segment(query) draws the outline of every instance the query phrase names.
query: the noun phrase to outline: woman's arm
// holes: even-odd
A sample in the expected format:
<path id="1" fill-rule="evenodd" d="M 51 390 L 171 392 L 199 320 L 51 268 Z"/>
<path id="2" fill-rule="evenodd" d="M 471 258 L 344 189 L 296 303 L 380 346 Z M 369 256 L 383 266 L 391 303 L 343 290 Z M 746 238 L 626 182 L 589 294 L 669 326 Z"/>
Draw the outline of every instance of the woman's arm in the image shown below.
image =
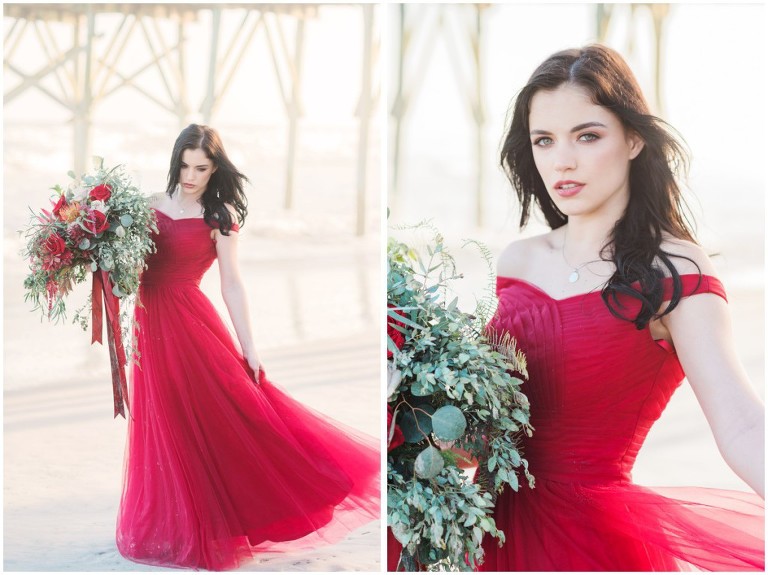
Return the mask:
<path id="1" fill-rule="evenodd" d="M 221 292 L 241 346 L 244 356 L 257 378 L 261 365 L 253 338 L 248 307 L 247 296 L 243 282 L 240 274 L 237 256 L 238 232 L 231 231 L 227 237 L 215 229 L 214 234 L 221 279 Z"/>
<path id="2" fill-rule="evenodd" d="M 730 314 L 727 303 L 716 294 L 701 294 L 682 299 L 676 309 L 662 319 L 669 331 L 685 373 L 704 412 L 724 460 L 739 477 L 764 498 L 764 406 L 754 390 L 735 349 Z M 694 257 L 704 273 L 713 275 L 711 262 L 700 251 Z M 680 273 L 689 273 L 686 268 Z"/>

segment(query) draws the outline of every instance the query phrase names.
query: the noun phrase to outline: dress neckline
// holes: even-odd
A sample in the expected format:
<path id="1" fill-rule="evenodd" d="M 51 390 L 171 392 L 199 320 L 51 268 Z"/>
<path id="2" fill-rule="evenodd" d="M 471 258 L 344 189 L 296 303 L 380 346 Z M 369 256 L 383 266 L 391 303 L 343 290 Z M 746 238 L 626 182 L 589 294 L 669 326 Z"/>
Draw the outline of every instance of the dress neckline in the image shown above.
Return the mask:
<path id="1" fill-rule="evenodd" d="M 551 295 L 539 286 L 529 281 L 515 277 L 497 275 L 497 280 L 510 281 L 516 282 L 527 286 L 550 300 L 556 302 L 563 302 L 572 299 L 580 298 L 601 293 L 602 286 L 597 287 L 587 292 L 584 292 L 568 296 L 558 299 Z"/>
<path id="2" fill-rule="evenodd" d="M 164 216 L 168 219 L 172 221 L 176 221 L 197 220 L 204 221 L 204 217 L 200 217 L 178 218 L 173 218 L 164 212 L 154 207 L 151 207 L 154 211 Z"/>
<path id="3" fill-rule="evenodd" d="M 543 296 L 550 301 L 557 303 L 565 302 L 570 300 L 582 298 L 593 295 L 598 295 L 602 293 L 602 286 L 597 287 L 590 291 L 577 294 L 558 299 L 551 295 L 539 286 L 529 281 L 520 278 L 508 276 L 497 275 L 497 281 L 510 281 L 519 283 L 524 285 Z M 701 277 L 702 283 L 706 278 L 706 281 L 715 283 L 719 287 L 719 291 L 724 291 L 719 280 L 713 276 L 702 274 L 688 273 L 690 274 L 680 274 L 680 280 L 684 282 L 684 278 L 697 278 Z M 666 277 L 662 280 L 668 282 L 673 279 L 670 277 Z"/>

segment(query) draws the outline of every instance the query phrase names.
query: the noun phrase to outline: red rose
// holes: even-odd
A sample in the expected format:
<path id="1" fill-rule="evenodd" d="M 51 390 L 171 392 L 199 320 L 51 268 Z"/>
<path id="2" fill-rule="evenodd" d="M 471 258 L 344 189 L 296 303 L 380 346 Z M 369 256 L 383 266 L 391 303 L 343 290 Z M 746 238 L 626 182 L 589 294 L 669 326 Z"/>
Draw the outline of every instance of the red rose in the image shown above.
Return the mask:
<path id="1" fill-rule="evenodd" d="M 97 235 L 105 231 L 109 226 L 106 215 L 99 211 L 95 210 L 90 210 L 84 222 L 84 225 L 92 234 Z"/>
<path id="2" fill-rule="evenodd" d="M 53 214 L 62 220 L 61 211 L 62 209 L 67 206 L 65 196 L 64 194 L 61 194 L 57 202 L 54 206 L 53 210 Z"/>
<path id="3" fill-rule="evenodd" d="M 387 428 L 388 446 L 387 450 L 388 452 L 396 448 L 404 443 L 404 436 L 401 429 L 395 424 L 394 433 L 390 441 L 389 438 L 389 431 L 391 427 L 392 422 L 393 412 L 391 405 L 387 405 Z"/>
<path id="4" fill-rule="evenodd" d="M 396 325 L 405 328 L 405 324 L 393 318 L 388 315 L 387 320 L 387 334 L 393 341 L 397 349 L 401 349 L 405 341 L 405 337 L 403 333 L 393 326 Z M 387 353 L 387 358 L 391 358 L 394 354 L 388 348 Z M 388 303 L 388 308 L 393 309 L 396 307 Z M 397 314 L 402 315 L 399 311 L 396 311 Z"/>
<path id="5" fill-rule="evenodd" d="M 89 197 L 91 200 L 106 201 L 111 195 L 111 187 L 107 184 L 102 184 L 93 188 L 89 193 Z"/>
<path id="6" fill-rule="evenodd" d="M 44 251 L 42 255 L 42 269 L 47 270 L 56 270 L 71 263 L 73 259 L 73 254 L 67 248 L 65 240 L 57 234 L 52 234 L 42 242 L 42 247 Z"/>
<path id="7" fill-rule="evenodd" d="M 48 256 L 58 256 L 62 254 L 66 251 L 66 243 L 64 239 L 57 234 L 51 234 L 43 243 L 43 247 L 45 251 Z"/>

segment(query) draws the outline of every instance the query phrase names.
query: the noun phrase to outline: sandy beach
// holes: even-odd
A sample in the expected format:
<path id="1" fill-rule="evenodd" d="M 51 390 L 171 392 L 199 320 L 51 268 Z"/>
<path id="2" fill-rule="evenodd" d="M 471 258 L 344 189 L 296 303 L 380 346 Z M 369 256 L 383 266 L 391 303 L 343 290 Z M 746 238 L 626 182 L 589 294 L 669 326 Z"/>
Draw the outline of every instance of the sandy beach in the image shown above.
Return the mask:
<path id="1" fill-rule="evenodd" d="M 5 264 L 5 463 L 4 498 L 5 502 L 4 563 L 5 570 L 36 571 L 134 571 L 151 569 L 122 559 L 114 544 L 115 518 L 119 502 L 126 421 L 113 420 L 107 351 L 99 346 L 88 347 L 89 336 L 74 326 L 42 324 L 22 306 L 22 270 L 15 255 L 18 242 L 6 239 Z M 368 319 L 379 273 L 376 243 L 369 240 L 325 244 L 320 260 L 305 241 L 283 241 L 280 253 L 255 237 L 242 243 L 253 248 L 242 263 L 246 284 L 251 286 L 252 312 L 262 346 L 262 358 L 272 379 L 296 398 L 346 424 L 378 437 L 379 429 L 379 336 L 376 324 Z M 378 571 L 380 526 L 375 521 L 358 530 L 340 544 L 298 554 L 262 556 L 240 569 L 250 571 Z M 216 264 L 202 286 L 221 310 L 223 305 L 217 293 Z M 294 284 L 294 310 L 270 296 Z M 345 309 L 349 317 L 329 334 L 328 325 Z M 322 293 L 333 292 L 339 277 L 345 286 L 335 301 Z"/>
<path id="2" fill-rule="evenodd" d="M 70 160 L 55 141 L 69 141 L 69 128 L 65 123 L 46 126 L 47 138 L 36 124 L 11 124 L 6 121 L 4 167 L 4 514 L 4 569 L 26 571 L 144 571 L 152 568 L 127 561 L 118 554 L 114 540 L 116 513 L 119 504 L 126 421 L 113 420 L 108 351 L 99 345 L 89 346 L 90 334 L 69 323 L 55 325 L 41 320 L 23 301 L 23 279 L 27 269 L 19 254 L 22 244 L 18 232 L 29 219 L 29 208 L 47 207 L 52 184 L 66 184 Z M 353 125 L 325 131 L 344 143 L 328 148 L 307 145 L 298 151 L 303 161 L 296 167 L 296 209 L 289 211 L 282 209 L 282 153 L 265 136 L 280 130 L 260 129 L 258 142 L 246 131 L 223 127 L 229 149 L 244 162 L 243 169 L 250 177 L 248 219 L 240 235 L 239 260 L 248 295 L 254 335 L 270 379 L 299 400 L 333 419 L 379 437 L 380 411 L 378 300 L 382 293 L 378 233 L 379 225 L 378 174 L 370 171 L 370 196 L 366 217 L 370 232 L 361 238 L 354 235 L 354 146 L 346 146 L 355 130 Z M 309 552 L 259 557 L 241 569 L 261 571 L 377 571 L 380 566 L 380 522 L 369 523 L 338 544 Z M 145 194 L 162 190 L 167 168 L 168 140 L 175 137 L 175 129 L 149 131 L 141 139 L 125 125 L 105 128 L 98 148 L 109 166 L 123 161 Z M 220 291 L 216 262 L 200 284 L 234 334 Z M 71 294 L 67 309 L 75 311 L 84 301 L 89 287 L 82 284 Z"/>

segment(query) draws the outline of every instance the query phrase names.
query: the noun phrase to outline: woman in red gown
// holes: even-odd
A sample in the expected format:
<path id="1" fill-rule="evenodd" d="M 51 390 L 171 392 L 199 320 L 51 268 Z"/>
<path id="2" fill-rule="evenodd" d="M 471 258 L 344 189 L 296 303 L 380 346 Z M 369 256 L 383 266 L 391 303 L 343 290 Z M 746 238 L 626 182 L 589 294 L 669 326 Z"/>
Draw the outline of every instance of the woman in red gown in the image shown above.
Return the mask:
<path id="1" fill-rule="evenodd" d="M 173 150 L 166 194 L 154 199 L 159 232 L 154 238 L 157 249 L 141 278 L 140 299 L 135 315 L 139 361 L 133 367 L 123 492 L 117 522 L 117 546 L 123 556 L 137 562 L 164 566 L 217 570 L 233 568 L 257 553 L 305 548 L 336 540 L 379 516 L 380 459 L 377 441 L 318 414 L 289 397 L 266 378 L 252 336 L 244 286 L 239 274 L 236 256 L 238 231 L 247 213 L 243 184 L 245 179 L 227 157 L 218 134 L 210 128 L 192 124 L 180 133 Z M 236 344 L 211 303 L 198 288 L 202 275 L 218 257 L 222 291 L 240 346 Z"/>
<path id="2" fill-rule="evenodd" d="M 521 228 L 527 221 L 534 202 L 553 231 L 512 243 L 499 258 L 497 286 L 499 305 L 491 327 L 514 335 L 527 356 L 533 437 L 523 443 L 536 486 L 500 494 L 494 513 L 496 525 L 506 533 L 506 543 L 500 548 L 492 537 L 485 541 L 484 571 L 565 571 L 764 570 L 764 411 L 734 352 L 726 294 L 705 251 L 697 244 L 683 214 L 675 171 L 687 161 L 683 149 L 664 123 L 651 115 L 631 70 L 616 52 L 598 45 L 556 53 L 541 64 L 518 96 L 500 157 L 522 205 Z M 630 471 L 649 429 L 685 376 L 693 388 L 726 463 L 758 494 L 703 488 L 647 488 L 633 484 Z"/>

